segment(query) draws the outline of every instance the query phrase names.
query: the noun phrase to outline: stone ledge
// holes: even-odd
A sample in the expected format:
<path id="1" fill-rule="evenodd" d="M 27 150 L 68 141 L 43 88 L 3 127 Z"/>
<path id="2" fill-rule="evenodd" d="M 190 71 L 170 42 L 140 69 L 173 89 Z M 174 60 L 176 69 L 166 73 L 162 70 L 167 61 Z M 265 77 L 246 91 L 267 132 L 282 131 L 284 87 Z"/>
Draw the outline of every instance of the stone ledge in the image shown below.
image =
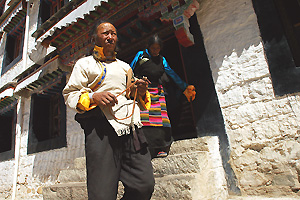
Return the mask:
<path id="1" fill-rule="evenodd" d="M 259 196 L 229 196 L 228 200 L 299 200 L 299 198 L 291 197 L 283 196 L 285 197 L 275 197 Z"/>
<path id="2" fill-rule="evenodd" d="M 171 155 L 180 154 L 190 154 L 193 152 L 198 152 L 209 151 L 208 142 L 212 137 L 208 136 L 204 137 L 185 140 L 181 140 L 173 142 L 173 143 L 170 150 L 169 155 L 167 158 L 171 156 Z M 74 161 L 74 168 L 77 169 L 82 169 L 86 167 L 86 161 L 85 157 L 79 157 L 81 158 L 76 158 Z"/>
<path id="3" fill-rule="evenodd" d="M 157 200 L 184 199 L 193 199 L 193 185 L 194 181 L 196 178 L 196 174 L 192 174 L 188 175 L 176 175 L 159 178 L 156 178 L 155 181 L 156 181 L 154 193 L 153 194 L 151 200 Z"/>
<path id="4" fill-rule="evenodd" d="M 194 152 L 187 154 L 171 155 L 167 157 L 163 158 L 157 158 L 152 160 L 153 168 L 155 177 L 159 177 L 171 175 L 182 174 L 199 173 L 203 168 L 202 166 L 207 164 L 208 160 L 207 161 L 208 152 Z M 79 168 L 63 170 L 59 173 L 58 179 L 58 183 L 77 182 L 86 182 L 86 171 L 85 167 L 83 168 Z M 83 162 L 85 159 L 80 158 Z"/>
<path id="5" fill-rule="evenodd" d="M 205 137 L 198 138 L 183 140 L 179 140 L 172 143 L 169 154 L 170 155 L 185 153 L 190 153 L 196 151 L 209 151 L 208 145 L 207 141 L 211 139 L 210 135 Z"/>
<path id="6" fill-rule="evenodd" d="M 78 182 L 85 182 L 86 180 L 86 169 L 84 168 L 82 169 L 71 169 L 63 170 L 59 173 L 58 180 L 59 183 Z"/>
<path id="7" fill-rule="evenodd" d="M 88 199 L 87 194 L 87 189 L 85 181 L 80 183 L 71 183 L 61 184 L 57 184 L 43 188 L 43 199 L 46 200 L 57 200 L 61 199 L 66 200 L 81 200 Z"/>
<path id="8" fill-rule="evenodd" d="M 157 158 L 152 160 L 153 168 L 155 177 L 167 176 L 170 175 L 183 174 L 198 173 L 202 170 L 201 166 L 206 164 L 208 162 L 207 157 L 208 152 L 192 152 L 190 153 L 174 155 L 171 155 L 167 157 L 163 158 Z"/>
<path id="9" fill-rule="evenodd" d="M 227 191 L 225 182 L 225 177 L 218 177 L 224 175 L 219 153 L 218 138 L 216 137 L 204 137 L 200 138 L 178 141 L 174 142 L 171 147 L 170 156 L 163 158 L 157 158 L 152 160 L 154 171 L 156 184 L 152 199 L 153 200 L 186 199 L 203 199 L 207 200 L 212 199 L 227 199 Z M 86 177 L 85 162 L 85 157 L 74 159 L 74 169 L 63 170 L 59 175 L 58 180 L 59 184 L 54 185 L 44 188 L 43 195 L 45 200 L 55 200 L 62 199 L 67 200 L 71 199 L 76 200 L 80 200 L 87 199 Z M 118 189 L 119 193 L 117 199 L 122 198 L 123 186 L 121 183 Z"/>
<path id="10" fill-rule="evenodd" d="M 193 191 L 193 183 L 196 178 L 196 174 L 190 174 L 192 175 L 176 176 L 171 176 L 160 178 L 156 178 L 156 183 L 154 192 L 151 200 L 158 200 L 181 199 L 192 199 Z M 86 182 L 76 182 L 72 183 L 63 183 L 50 186 L 43 188 L 43 200 L 57 200 L 61 199 L 66 200 L 82 200 L 87 199 L 87 193 Z M 123 192 L 123 186 L 121 183 L 119 186 L 119 193 L 117 199 L 121 199 Z"/>
<path id="11" fill-rule="evenodd" d="M 74 168 L 77 169 L 85 169 L 86 167 L 86 157 L 78 157 L 80 158 L 76 158 L 74 161 Z"/>

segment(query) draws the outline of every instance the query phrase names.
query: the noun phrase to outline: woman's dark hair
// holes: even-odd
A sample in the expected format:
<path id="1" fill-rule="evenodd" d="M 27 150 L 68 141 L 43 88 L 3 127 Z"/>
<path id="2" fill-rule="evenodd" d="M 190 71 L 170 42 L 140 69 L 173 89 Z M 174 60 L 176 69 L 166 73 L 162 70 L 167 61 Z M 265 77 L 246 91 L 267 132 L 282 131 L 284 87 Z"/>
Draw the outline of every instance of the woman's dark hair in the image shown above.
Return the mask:
<path id="1" fill-rule="evenodd" d="M 154 35 L 150 37 L 148 41 L 147 47 L 148 49 L 151 45 L 156 43 L 159 44 L 161 49 L 163 48 L 163 43 L 161 39 L 159 38 L 158 34 L 154 34 Z"/>

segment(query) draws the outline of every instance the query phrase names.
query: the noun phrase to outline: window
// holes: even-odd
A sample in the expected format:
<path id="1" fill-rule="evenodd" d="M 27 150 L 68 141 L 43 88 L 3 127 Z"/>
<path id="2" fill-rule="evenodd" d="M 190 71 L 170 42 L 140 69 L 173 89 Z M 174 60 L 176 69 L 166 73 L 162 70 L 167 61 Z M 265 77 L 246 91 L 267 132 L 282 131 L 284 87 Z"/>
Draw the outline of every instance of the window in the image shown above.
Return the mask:
<path id="1" fill-rule="evenodd" d="M 279 12 L 280 16 L 285 32 L 293 57 L 296 67 L 300 67 L 300 1 L 298 0 L 274 0 L 275 4 Z"/>
<path id="2" fill-rule="evenodd" d="M 0 17 L 3 13 L 5 4 L 5 0 L 0 0 Z"/>
<path id="3" fill-rule="evenodd" d="M 24 26 L 25 22 L 25 18 L 22 19 L 7 35 L 6 43 L 4 60 L 3 61 L 2 74 L 3 74 L 8 70 L 22 58 L 23 44 Z"/>
<path id="4" fill-rule="evenodd" d="M 16 35 L 10 34 L 9 36 L 8 34 L 7 41 L 6 49 L 7 53 L 7 59 L 8 63 L 10 63 L 16 58 L 19 56 L 21 47 L 22 35 Z"/>
<path id="5" fill-rule="evenodd" d="M 62 147 L 66 145 L 66 108 L 62 94 L 62 90 L 65 85 L 65 76 L 60 81 L 43 90 L 38 93 L 32 94 L 31 99 L 30 127 L 29 145 L 28 153 L 33 153 L 53 149 Z"/>
<path id="6" fill-rule="evenodd" d="M 12 140 L 13 132 L 15 125 L 15 109 L 11 109 L 11 110 L 3 114 L 0 114 L 0 124 L 1 128 L 0 141 L 0 153 L 11 150 L 12 146 Z"/>
<path id="7" fill-rule="evenodd" d="M 69 1 L 67 0 L 41 0 L 40 8 L 39 19 L 39 25 L 43 24 L 45 22 L 60 9 Z"/>
<path id="8" fill-rule="evenodd" d="M 14 141 L 16 122 L 16 99 L 14 102 L 4 106 L 4 107 L 0 106 L 1 107 L 0 112 L 0 128 L 1 126 L 0 135 L 0 160 L 5 160 L 13 158 L 14 154 Z M 5 102 L 9 99 L 5 99 L 1 101 L 1 105 L 6 104 Z"/>
<path id="9" fill-rule="evenodd" d="M 252 0 L 254 9 L 256 13 L 262 40 L 264 45 L 265 53 L 269 67 L 269 69 L 271 76 L 275 95 L 280 96 L 295 93 L 300 91 L 300 29 L 300 13 L 299 0 L 291 0 L 287 1 L 283 0 Z"/>

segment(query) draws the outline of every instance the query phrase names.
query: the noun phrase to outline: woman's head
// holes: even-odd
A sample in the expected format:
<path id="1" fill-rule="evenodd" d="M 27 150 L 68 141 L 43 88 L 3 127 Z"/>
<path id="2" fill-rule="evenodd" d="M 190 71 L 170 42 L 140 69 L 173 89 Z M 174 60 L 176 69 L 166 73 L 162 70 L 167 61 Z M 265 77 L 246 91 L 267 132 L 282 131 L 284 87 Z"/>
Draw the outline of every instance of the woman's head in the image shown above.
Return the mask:
<path id="1" fill-rule="evenodd" d="M 147 47 L 151 56 L 158 56 L 160 52 L 160 51 L 162 48 L 162 41 L 158 36 L 157 34 L 153 35 L 148 41 L 148 45 Z"/>

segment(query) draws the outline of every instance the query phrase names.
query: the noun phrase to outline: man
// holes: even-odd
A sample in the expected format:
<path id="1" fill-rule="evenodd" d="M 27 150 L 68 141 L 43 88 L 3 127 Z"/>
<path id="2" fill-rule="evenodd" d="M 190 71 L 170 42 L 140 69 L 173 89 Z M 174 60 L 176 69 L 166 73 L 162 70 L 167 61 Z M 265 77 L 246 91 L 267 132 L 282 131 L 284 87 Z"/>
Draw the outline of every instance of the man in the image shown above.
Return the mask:
<path id="1" fill-rule="evenodd" d="M 93 38 L 95 45 L 93 55 L 82 58 L 77 61 L 68 82 L 63 91 L 63 94 L 67 105 L 77 110 L 76 119 L 84 130 L 85 136 L 85 145 L 87 169 L 87 180 L 88 196 L 90 200 L 111 200 L 116 199 L 119 179 L 124 184 L 124 194 L 122 199 L 127 200 L 146 200 L 150 199 L 154 188 L 154 180 L 150 154 L 147 148 L 145 138 L 141 130 L 140 113 L 139 107 L 131 100 L 123 92 L 129 84 L 131 79 L 132 73 L 130 66 L 126 63 L 116 58 L 115 47 L 116 49 L 117 35 L 116 29 L 110 22 L 98 22 L 95 27 Z M 148 81 L 140 79 L 134 84 L 137 89 L 137 98 L 143 101 L 147 91 Z M 135 96 L 133 92 L 131 96 Z"/>

